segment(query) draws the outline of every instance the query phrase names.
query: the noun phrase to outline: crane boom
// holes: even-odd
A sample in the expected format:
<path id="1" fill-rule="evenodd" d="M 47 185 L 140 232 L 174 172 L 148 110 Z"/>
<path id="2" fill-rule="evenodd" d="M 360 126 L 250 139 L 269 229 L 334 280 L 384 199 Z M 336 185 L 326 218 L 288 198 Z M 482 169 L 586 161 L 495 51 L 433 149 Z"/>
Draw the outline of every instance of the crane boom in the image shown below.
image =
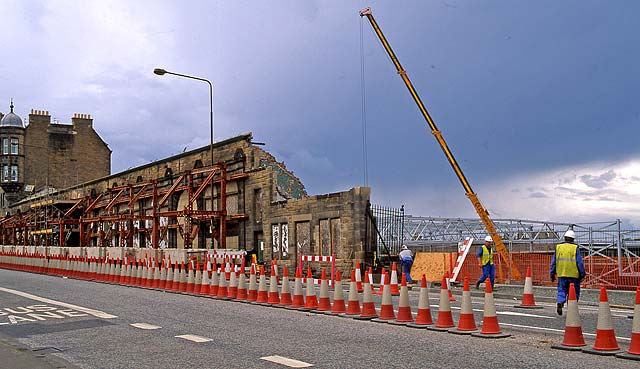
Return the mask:
<path id="1" fill-rule="evenodd" d="M 436 139 L 463 187 L 467 196 L 470 200 L 488 232 L 491 236 L 496 246 L 496 249 L 504 259 L 506 261 L 511 263 L 512 276 L 517 279 L 521 278 L 521 274 L 515 265 L 511 260 L 509 253 L 489 216 L 488 212 L 484 207 L 474 192 L 443 137 L 441 132 L 437 127 L 412 84 L 410 80 L 374 18 L 370 8 L 366 8 L 360 11 L 360 16 L 368 19 L 375 32 L 392 61 L 398 73 L 401 77 Z"/>

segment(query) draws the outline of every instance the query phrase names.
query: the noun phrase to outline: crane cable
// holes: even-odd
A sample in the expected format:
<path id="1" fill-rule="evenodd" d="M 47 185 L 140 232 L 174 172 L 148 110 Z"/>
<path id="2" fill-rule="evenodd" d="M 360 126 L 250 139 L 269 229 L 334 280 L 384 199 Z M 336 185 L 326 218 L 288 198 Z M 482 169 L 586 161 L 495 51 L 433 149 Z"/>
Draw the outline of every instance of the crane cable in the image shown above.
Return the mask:
<path id="1" fill-rule="evenodd" d="M 360 16 L 360 54 L 361 84 L 361 115 L 362 137 L 363 173 L 364 179 L 364 186 L 368 186 L 368 163 L 367 140 L 367 136 L 366 132 L 367 128 L 366 107 L 365 65 L 364 54 L 363 29 L 363 18 Z"/>

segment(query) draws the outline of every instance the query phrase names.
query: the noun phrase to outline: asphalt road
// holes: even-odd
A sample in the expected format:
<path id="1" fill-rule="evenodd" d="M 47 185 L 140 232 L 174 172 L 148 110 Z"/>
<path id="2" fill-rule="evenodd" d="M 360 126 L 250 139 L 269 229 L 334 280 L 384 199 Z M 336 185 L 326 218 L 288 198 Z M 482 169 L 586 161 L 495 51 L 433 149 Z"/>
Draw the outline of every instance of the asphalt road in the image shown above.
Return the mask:
<path id="1" fill-rule="evenodd" d="M 515 301 L 498 299 L 496 308 L 502 330 L 513 335 L 509 338 L 490 340 L 350 319 L 165 292 L 6 270 L 0 270 L 0 353 L 10 352 L 7 345 L 18 345 L 33 355 L 42 353 L 53 360 L 23 367 L 62 367 L 63 360 L 68 367 L 95 368 L 289 368 L 296 362 L 287 362 L 289 366 L 268 361 L 272 356 L 295 360 L 322 368 L 467 368 L 471 367 L 560 368 L 598 367 L 637 368 L 638 362 L 581 353 L 553 350 L 549 346 L 562 341 L 565 319 L 555 316 L 555 306 L 547 303 L 542 311 L 513 309 Z M 631 332 L 630 311 L 613 309 L 613 321 L 621 348 L 627 349 Z M 593 344 L 598 307 L 581 306 L 581 317 L 587 345 Z M 26 357 L 24 351 L 10 357 L 15 361 L 0 360 L 0 367 L 15 368 L 34 357 Z M 482 298 L 473 298 L 477 324 L 482 320 Z M 438 291 L 434 289 L 430 297 L 433 318 L 437 317 Z M 452 303 L 455 323 L 460 301 Z M 412 290 L 411 299 L 415 309 L 418 293 Z"/>

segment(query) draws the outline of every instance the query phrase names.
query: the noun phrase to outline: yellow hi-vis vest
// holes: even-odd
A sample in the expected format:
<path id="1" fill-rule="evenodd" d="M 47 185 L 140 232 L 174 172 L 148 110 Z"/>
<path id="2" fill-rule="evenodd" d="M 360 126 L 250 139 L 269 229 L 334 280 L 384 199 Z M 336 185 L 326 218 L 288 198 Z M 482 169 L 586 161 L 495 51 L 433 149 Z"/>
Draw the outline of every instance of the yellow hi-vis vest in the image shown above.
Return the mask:
<path id="1" fill-rule="evenodd" d="M 493 264 L 494 264 L 492 251 L 491 249 L 486 247 L 486 245 L 482 245 L 482 256 L 481 261 L 482 265 Z"/>
<path id="2" fill-rule="evenodd" d="M 556 275 L 560 277 L 579 278 L 579 273 L 576 261 L 577 245 L 569 243 L 562 243 L 556 245 Z"/>

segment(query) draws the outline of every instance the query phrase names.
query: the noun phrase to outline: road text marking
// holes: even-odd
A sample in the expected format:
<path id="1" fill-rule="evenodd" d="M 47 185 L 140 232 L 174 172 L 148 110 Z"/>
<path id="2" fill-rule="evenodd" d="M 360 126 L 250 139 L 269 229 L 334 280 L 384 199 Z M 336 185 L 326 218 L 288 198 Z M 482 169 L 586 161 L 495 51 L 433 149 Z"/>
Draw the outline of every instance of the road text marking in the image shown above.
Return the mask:
<path id="1" fill-rule="evenodd" d="M 0 291 L 9 293 L 26 298 L 37 301 L 45 303 L 59 306 L 64 307 L 78 311 L 100 318 L 106 319 L 110 319 L 117 318 L 117 316 L 100 311 L 58 301 L 46 298 L 15 290 L 0 287 Z"/>
<path id="2" fill-rule="evenodd" d="M 273 362 L 279 364 L 294 368 L 302 368 L 314 366 L 311 364 L 297 360 L 284 357 L 276 355 L 271 356 L 261 357 L 260 359 L 267 361 Z"/>
<path id="3" fill-rule="evenodd" d="M 140 329 L 149 330 L 153 330 L 162 328 L 162 327 L 149 324 L 145 323 L 134 323 L 129 325 Z"/>
<path id="4" fill-rule="evenodd" d="M 213 340 L 211 339 L 195 335 L 191 335 L 187 334 L 188 335 L 180 335 L 174 337 L 179 338 L 180 338 L 188 340 L 199 343 L 208 342 Z"/>

